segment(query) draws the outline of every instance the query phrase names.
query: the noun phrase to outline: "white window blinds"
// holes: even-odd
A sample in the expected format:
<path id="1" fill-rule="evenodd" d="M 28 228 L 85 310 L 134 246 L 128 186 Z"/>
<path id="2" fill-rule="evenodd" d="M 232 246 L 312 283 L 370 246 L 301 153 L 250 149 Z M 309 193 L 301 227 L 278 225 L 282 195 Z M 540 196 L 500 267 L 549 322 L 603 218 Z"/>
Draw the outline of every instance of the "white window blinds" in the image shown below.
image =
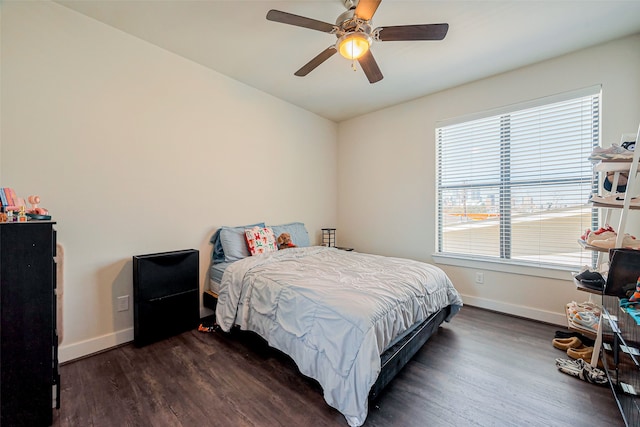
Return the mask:
<path id="1" fill-rule="evenodd" d="M 600 140 L 600 86 L 493 111 L 483 117 L 478 116 L 440 124 L 436 131 L 437 157 L 437 209 L 438 253 L 442 254 L 538 266 L 576 267 L 593 264 L 593 253 L 582 250 L 577 241 L 586 228 L 597 228 L 597 211 L 587 202 L 596 184 L 592 166 L 587 158 Z"/>

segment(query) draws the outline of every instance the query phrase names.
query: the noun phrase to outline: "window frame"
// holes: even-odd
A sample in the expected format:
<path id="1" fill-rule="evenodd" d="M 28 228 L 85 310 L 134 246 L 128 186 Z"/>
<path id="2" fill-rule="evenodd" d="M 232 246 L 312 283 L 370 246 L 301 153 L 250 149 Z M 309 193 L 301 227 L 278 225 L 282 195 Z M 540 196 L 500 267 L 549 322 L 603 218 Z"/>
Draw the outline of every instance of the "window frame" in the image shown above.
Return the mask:
<path id="1" fill-rule="evenodd" d="M 602 131 L 602 85 L 595 85 L 589 87 L 476 113 L 436 122 L 435 130 L 436 172 L 435 186 L 436 202 L 436 232 L 435 253 L 431 255 L 437 263 L 459 266 L 479 268 L 542 277 L 566 279 L 566 271 L 574 271 L 579 266 L 564 264 L 544 264 L 541 260 L 527 261 L 510 258 L 511 242 L 508 233 L 502 228 L 507 226 L 509 232 L 511 212 L 510 191 L 515 186 L 507 185 L 499 192 L 499 219 L 500 249 L 499 256 L 486 256 L 471 253 L 443 252 L 443 244 L 444 222 L 441 196 L 443 187 L 442 183 L 440 141 L 439 130 L 445 127 L 480 120 L 500 117 L 500 147 L 501 159 L 500 180 L 501 184 L 509 179 L 511 163 L 510 152 L 510 116 L 521 111 L 567 101 L 588 97 L 597 97 L 597 125 L 591 133 L 591 147 L 600 146 Z M 591 208 L 591 228 L 597 230 L 600 212 L 597 208 Z M 591 171 L 590 185 L 593 191 L 597 191 L 597 176 Z M 597 254 L 592 252 L 591 257 L 592 264 L 596 262 Z M 567 177 L 563 182 L 575 182 L 575 178 Z M 586 175 L 579 178 L 579 183 L 585 183 Z"/>

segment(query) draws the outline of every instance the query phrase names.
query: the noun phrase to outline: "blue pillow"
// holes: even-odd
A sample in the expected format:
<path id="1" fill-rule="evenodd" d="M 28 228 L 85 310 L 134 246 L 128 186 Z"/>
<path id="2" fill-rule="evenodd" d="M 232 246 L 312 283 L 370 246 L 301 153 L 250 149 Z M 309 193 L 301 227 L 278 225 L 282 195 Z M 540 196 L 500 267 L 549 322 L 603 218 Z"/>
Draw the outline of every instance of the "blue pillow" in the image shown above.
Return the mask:
<path id="1" fill-rule="evenodd" d="M 224 262 L 224 253 L 222 245 L 220 241 L 220 233 L 221 229 L 218 229 L 212 237 L 210 241 L 213 245 L 212 260 L 214 264 Z"/>
<path id="2" fill-rule="evenodd" d="M 242 226 L 232 227 L 222 226 L 218 231 L 218 240 L 219 244 L 222 249 L 222 258 L 220 253 L 216 254 L 217 243 L 214 243 L 214 263 L 221 262 L 233 262 L 250 256 L 245 237 L 245 229 L 250 229 L 256 226 L 264 227 L 266 223 L 262 222 L 261 223 L 251 224 Z"/>
<path id="3" fill-rule="evenodd" d="M 306 247 L 310 246 L 310 240 L 309 235 L 304 223 L 298 222 L 291 223 L 273 226 L 269 226 L 273 231 L 276 238 L 281 234 L 285 232 L 291 234 L 291 239 L 294 244 L 299 247 Z"/>

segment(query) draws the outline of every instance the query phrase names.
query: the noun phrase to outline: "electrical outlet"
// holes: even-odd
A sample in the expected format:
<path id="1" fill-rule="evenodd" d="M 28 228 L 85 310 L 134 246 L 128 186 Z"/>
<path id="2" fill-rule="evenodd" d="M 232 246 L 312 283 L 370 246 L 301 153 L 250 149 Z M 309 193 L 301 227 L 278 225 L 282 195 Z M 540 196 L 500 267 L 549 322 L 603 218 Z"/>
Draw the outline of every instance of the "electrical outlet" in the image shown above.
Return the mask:
<path id="1" fill-rule="evenodd" d="M 483 284 L 484 282 L 484 273 L 482 272 L 476 272 L 475 281 L 478 284 Z"/>
<path id="2" fill-rule="evenodd" d="M 120 312 L 129 310 L 129 295 L 124 295 L 126 296 L 121 296 L 117 298 L 117 311 Z"/>

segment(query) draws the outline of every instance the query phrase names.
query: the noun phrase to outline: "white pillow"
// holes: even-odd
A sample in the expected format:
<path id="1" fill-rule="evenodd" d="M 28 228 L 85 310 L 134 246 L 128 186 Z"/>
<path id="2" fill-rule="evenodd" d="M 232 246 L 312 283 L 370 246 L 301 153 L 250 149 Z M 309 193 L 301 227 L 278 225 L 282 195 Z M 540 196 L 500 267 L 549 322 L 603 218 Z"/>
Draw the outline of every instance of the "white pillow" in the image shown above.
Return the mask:
<path id="1" fill-rule="evenodd" d="M 257 226 L 253 228 L 245 230 L 246 241 L 250 255 L 264 254 L 262 253 L 274 252 L 278 250 L 276 238 L 271 228 L 267 227 L 259 227 Z"/>

